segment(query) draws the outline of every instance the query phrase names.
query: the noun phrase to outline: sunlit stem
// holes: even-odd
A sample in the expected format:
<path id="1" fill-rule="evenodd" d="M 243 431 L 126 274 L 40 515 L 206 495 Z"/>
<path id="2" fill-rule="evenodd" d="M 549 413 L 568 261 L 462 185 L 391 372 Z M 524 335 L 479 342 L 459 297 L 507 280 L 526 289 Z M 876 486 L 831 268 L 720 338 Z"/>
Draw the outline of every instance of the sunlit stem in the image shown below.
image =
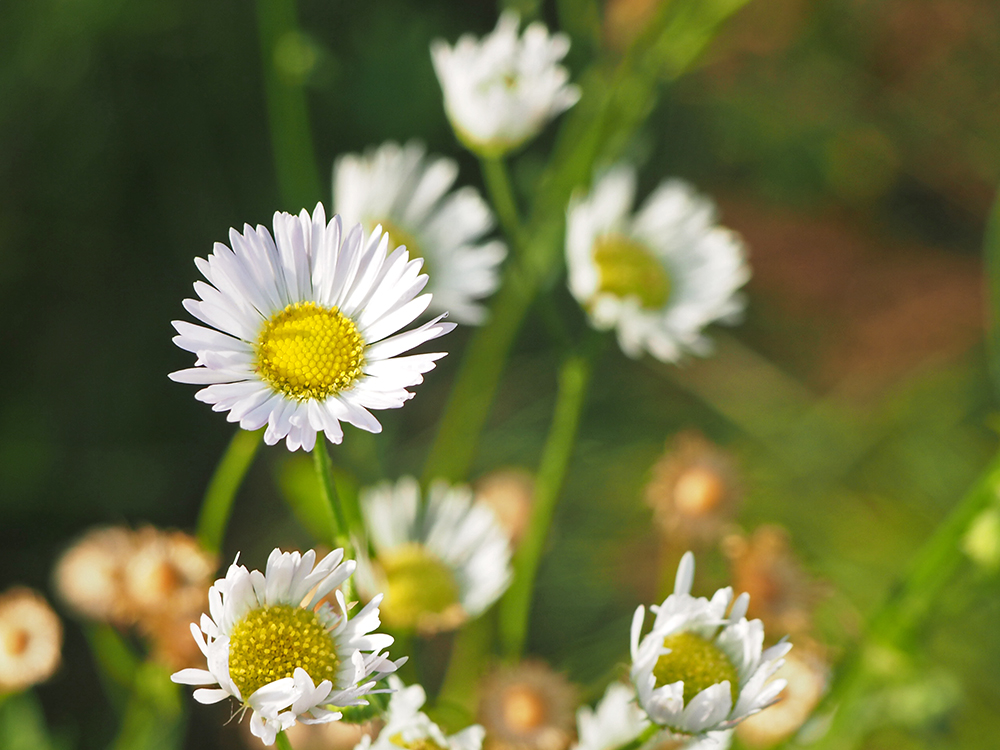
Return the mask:
<path id="1" fill-rule="evenodd" d="M 336 546 L 346 546 L 347 542 L 348 528 L 343 511 L 340 506 L 333 476 L 331 460 L 323 437 L 319 435 L 312 453 L 319 483 L 321 495 L 329 514 L 330 527 L 333 531 L 333 538 L 328 541 Z"/>
<path id="2" fill-rule="evenodd" d="M 250 431 L 239 429 L 235 434 L 222 457 L 208 486 L 202 504 L 197 523 L 197 538 L 204 549 L 217 554 L 220 551 L 236 495 L 259 447 L 264 430 Z"/>
<path id="3" fill-rule="evenodd" d="M 485 182 L 493 205 L 497 212 L 503 230 L 516 254 L 523 250 L 523 230 L 516 201 L 505 162 L 502 157 L 483 157 L 481 161 Z"/>
<path id="4" fill-rule="evenodd" d="M 559 383 L 553 419 L 543 452 L 536 479 L 536 487 L 531 519 L 524 537 L 514 557 L 514 580 L 501 602 L 499 627 L 501 644 L 506 657 L 514 661 L 520 656 L 524 648 L 537 569 L 575 442 L 591 368 L 590 359 L 574 356 L 565 362 L 559 374 Z"/>
<path id="5" fill-rule="evenodd" d="M 844 661 L 819 712 L 836 709 L 830 730 L 813 748 L 851 748 L 852 725 L 856 724 L 859 710 L 863 710 L 867 691 L 876 675 L 872 673 L 870 657 L 874 650 L 898 648 L 916 631 L 933 609 L 941 594 L 966 559 L 960 543 L 970 527 L 981 512 L 997 501 L 1000 490 L 1000 453 L 986 471 L 941 524 L 913 559 L 908 574 L 870 619 L 864 637 Z"/>
<path id="6" fill-rule="evenodd" d="M 292 746 L 285 732 L 282 730 L 277 733 L 276 740 L 276 745 L 279 750 L 293 750 Z"/>

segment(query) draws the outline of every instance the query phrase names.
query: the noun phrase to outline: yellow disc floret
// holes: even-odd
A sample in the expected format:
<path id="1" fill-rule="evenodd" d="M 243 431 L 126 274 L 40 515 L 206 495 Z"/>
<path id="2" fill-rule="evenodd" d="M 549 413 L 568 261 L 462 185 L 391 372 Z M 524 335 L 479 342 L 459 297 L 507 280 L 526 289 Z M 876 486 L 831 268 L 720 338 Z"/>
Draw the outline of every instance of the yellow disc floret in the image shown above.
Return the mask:
<path id="1" fill-rule="evenodd" d="M 600 236 L 594 246 L 593 257 L 599 271 L 598 291 L 612 294 L 619 297 L 636 296 L 643 308 L 652 309 L 660 308 L 667 302 L 671 289 L 670 279 L 664 266 L 648 247 L 634 240 L 618 234 Z"/>
<path id="2" fill-rule="evenodd" d="M 381 607 L 381 615 L 384 622 L 391 627 L 409 629 L 417 626 L 424 617 L 441 614 L 459 603 L 459 588 L 454 574 L 449 567 L 419 543 L 407 543 L 380 555 L 379 561 L 385 574 L 387 584 L 384 601 Z"/>
<path id="3" fill-rule="evenodd" d="M 727 655 L 713 642 L 691 632 L 681 632 L 665 637 L 664 646 L 671 649 L 670 653 L 660 656 L 653 670 L 657 688 L 683 680 L 684 684 L 683 698 L 686 706 L 700 691 L 728 679 L 734 706 L 737 698 L 739 688 L 737 671 Z"/>
<path id="4" fill-rule="evenodd" d="M 244 701 L 260 687 L 280 679 L 293 676 L 294 670 L 299 667 L 305 670 L 317 685 L 324 680 L 335 681 L 338 665 L 334 641 L 313 610 L 282 604 L 252 610 L 237 623 L 230 634 L 229 657 L 229 669 L 231 678 L 239 690 Z"/>
<path id="5" fill-rule="evenodd" d="M 361 377 L 364 364 L 365 343 L 355 323 L 335 307 L 326 308 L 313 302 L 297 302 L 289 305 L 265 322 L 256 345 L 257 370 L 263 380 L 273 388 L 298 401 L 311 399 L 322 400 L 350 387 Z"/>
<path id="6" fill-rule="evenodd" d="M 389 237 L 388 247 L 389 253 L 401 246 L 406 246 L 410 260 L 422 258 L 424 262 L 421 271 L 422 273 L 429 274 L 427 258 L 423 252 L 420 244 L 415 236 L 396 223 L 387 219 L 372 220 L 370 225 L 380 224 Z"/>

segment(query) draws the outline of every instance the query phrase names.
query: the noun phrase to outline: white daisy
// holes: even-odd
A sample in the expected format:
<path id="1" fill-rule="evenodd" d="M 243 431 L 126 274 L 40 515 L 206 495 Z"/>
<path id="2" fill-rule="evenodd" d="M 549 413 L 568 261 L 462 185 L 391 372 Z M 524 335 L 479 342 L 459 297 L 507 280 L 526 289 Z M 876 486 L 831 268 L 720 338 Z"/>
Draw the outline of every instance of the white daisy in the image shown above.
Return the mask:
<path id="1" fill-rule="evenodd" d="M 663 181 L 635 215 L 631 214 L 636 188 L 635 170 L 620 165 L 603 176 L 585 198 L 574 198 L 568 209 L 566 247 L 570 291 L 588 313 L 592 324 L 601 331 L 616 328 L 619 345 L 628 356 L 638 358 L 645 349 L 662 362 L 675 362 L 686 352 L 707 354 L 711 342 L 701 334 L 703 328 L 714 321 L 735 323 L 745 304 L 737 290 L 751 277 L 743 243 L 733 232 L 716 225 L 715 205 L 681 180 Z"/>
<path id="2" fill-rule="evenodd" d="M 62 626 L 58 617 L 43 597 L 34 591 L 23 587 L 14 587 L 0 595 L 0 698 L 9 693 L 20 691 L 48 679 L 60 665 L 63 636 Z"/>
<path id="3" fill-rule="evenodd" d="M 277 733 L 299 722 L 324 723 L 341 718 L 339 707 L 365 705 L 377 681 L 400 666 L 406 658 L 393 662 L 383 652 L 394 640 L 387 634 L 370 634 L 380 625 L 378 605 L 382 597 L 376 596 L 350 620 L 342 592 L 335 591 L 337 608 L 320 601 L 348 579 L 356 566 L 353 560 L 343 561 L 343 549 L 334 550 L 317 564 L 315 551 L 283 553 L 276 548 L 269 557 L 265 573 L 232 563 L 225 578 L 217 580 L 209 591 L 210 616 L 202 614 L 200 628 L 192 623 L 191 632 L 207 660 L 208 669 L 184 669 L 171 676 L 175 683 L 206 686 L 194 691 L 195 700 L 208 705 L 233 696 L 252 712 L 250 730 L 267 745 L 273 744 Z"/>
<path id="4" fill-rule="evenodd" d="M 363 593 L 385 592 L 382 614 L 387 627 L 428 632 L 456 627 L 467 619 L 479 615 L 498 599 L 510 582 L 511 574 L 509 541 L 492 510 L 483 503 L 473 503 L 472 490 L 463 486 L 450 487 L 441 481 L 432 483 L 426 507 L 421 509 L 419 485 L 415 479 L 404 476 L 396 484 L 384 483 L 361 492 L 361 507 L 375 553 L 375 561 L 359 553 L 358 587 Z"/>
<path id="5" fill-rule="evenodd" d="M 386 723 L 375 740 L 365 735 L 356 746 L 355 750 L 398 750 L 402 748 L 410 750 L 481 750 L 485 732 L 482 726 L 473 725 L 451 736 L 446 736 L 439 726 L 420 710 L 426 699 L 425 691 L 419 684 L 407 687 L 394 675 L 389 678 L 389 687 L 394 691 L 390 700 L 385 718 Z"/>
<path id="6" fill-rule="evenodd" d="M 414 394 L 405 389 L 419 383 L 443 353 L 396 356 L 453 329 L 454 324 L 434 319 L 417 328 L 395 334 L 423 313 L 432 298 L 419 294 L 427 281 L 419 259 L 410 261 L 404 247 L 387 254 L 389 239 L 378 226 L 367 238 L 358 224 L 344 236 L 339 216 L 327 223 L 323 206 L 319 203 L 311 216 L 305 209 L 297 217 L 282 212 L 274 215 L 274 239 L 264 226 L 229 231 L 232 249 L 218 242 L 208 259 L 196 259 L 196 265 L 210 283 L 196 282 L 194 288 L 200 299 L 183 301 L 187 311 L 212 328 L 179 321 L 173 323 L 179 335 L 173 339 L 178 346 L 197 355 L 196 367 L 171 373 L 172 380 L 206 386 L 195 397 L 213 405 L 213 411 L 229 411 L 227 419 L 250 431 L 267 425 L 264 441 L 271 446 L 284 438 L 289 449 L 311 449 L 320 430 L 334 443 L 342 442 L 342 421 L 374 433 L 382 427 L 368 409 L 398 408 Z"/>
<path id="7" fill-rule="evenodd" d="M 364 155 L 348 154 L 337 159 L 333 173 L 335 211 L 349 224 L 360 222 L 368 232 L 380 224 L 390 235 L 390 249 L 404 244 L 411 258 L 424 258 L 424 270 L 429 276 L 427 291 L 433 295 L 430 312 L 446 312 L 459 323 L 480 324 L 485 320 L 485 309 L 477 301 L 492 295 L 499 283 L 499 267 L 508 252 L 502 241 L 481 239 L 494 227 L 494 217 L 489 207 L 474 188 L 467 187 L 448 193 L 458 174 L 458 163 L 445 157 L 428 157 L 423 146 L 415 141 L 402 146 L 390 141 Z"/>
<path id="8" fill-rule="evenodd" d="M 650 607 L 655 614 L 652 631 L 640 640 L 646 612 L 642 606 L 637 609 L 631 627 L 632 680 L 637 690 L 639 703 L 653 722 L 678 734 L 698 736 L 708 732 L 729 728 L 773 703 L 786 684 L 782 679 L 766 682 L 782 664 L 791 644 L 782 642 L 762 652 L 764 633 L 761 621 L 745 619 L 749 596 L 742 594 L 734 600 L 731 587 L 718 590 L 711 600 L 690 596 L 694 570 L 694 557 L 689 551 L 683 557 L 678 570 L 674 592 L 659 606 Z"/>
<path id="9" fill-rule="evenodd" d="M 494 31 L 479 41 L 471 35 L 463 35 L 453 48 L 442 40 L 436 40 L 431 47 L 433 64 L 444 94 L 445 110 L 458 137 L 470 150 L 485 156 L 499 156 L 517 147 L 538 133 L 548 121 L 577 102 L 580 96 L 578 87 L 568 84 L 569 73 L 558 63 L 569 51 L 569 38 L 563 34 L 550 35 L 542 22 L 532 22 L 518 38 L 519 17 L 515 12 L 507 11 L 502 14 Z"/>

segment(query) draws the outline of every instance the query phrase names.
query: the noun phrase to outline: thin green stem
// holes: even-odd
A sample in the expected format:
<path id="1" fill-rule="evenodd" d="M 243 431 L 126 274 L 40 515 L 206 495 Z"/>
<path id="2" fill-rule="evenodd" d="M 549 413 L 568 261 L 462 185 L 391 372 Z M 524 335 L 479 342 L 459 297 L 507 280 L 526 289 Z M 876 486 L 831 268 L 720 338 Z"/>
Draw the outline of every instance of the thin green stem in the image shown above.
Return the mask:
<path id="1" fill-rule="evenodd" d="M 279 731 L 276 737 L 276 745 L 279 750 L 293 750 L 292 746 L 285 732 L 283 731 Z"/>
<path id="2" fill-rule="evenodd" d="M 618 747 L 616 750 L 636 750 L 641 747 L 660 731 L 662 731 L 661 727 L 652 723 L 637 737 L 633 740 Z"/>
<path id="3" fill-rule="evenodd" d="M 320 435 L 312 452 L 314 464 L 319 482 L 321 495 L 329 512 L 330 525 L 333 530 L 333 537 L 329 540 L 334 546 L 347 548 L 348 544 L 347 537 L 349 532 L 345 518 L 339 504 L 332 469 L 332 464 L 324 441 Z"/>
<path id="4" fill-rule="evenodd" d="M 296 0 L 257 0 L 256 5 L 266 98 L 274 161 L 281 197 L 286 208 L 293 211 L 310 206 L 320 199 L 323 193 L 317 170 L 304 85 L 311 67 L 308 61 L 316 55 L 298 28 Z"/>
<path id="5" fill-rule="evenodd" d="M 819 712 L 837 709 L 830 729 L 821 741 L 813 746 L 818 749 L 853 748 L 858 732 L 851 729 L 857 719 L 857 712 L 873 680 L 878 678 L 879 660 L 870 658 L 875 652 L 896 649 L 914 634 L 932 610 L 939 596 L 957 572 L 964 560 L 961 542 L 969 527 L 982 511 L 997 501 L 1000 490 L 1000 453 L 915 556 L 906 577 L 870 619 L 864 637 L 844 661 Z"/>
<path id="6" fill-rule="evenodd" d="M 590 359 L 574 356 L 564 362 L 559 375 L 559 385 L 553 419 L 543 452 L 537 476 L 534 502 L 530 523 L 514 558 L 514 580 L 501 602 L 499 626 L 499 634 L 505 656 L 513 661 L 520 657 L 525 643 L 536 574 L 551 522 L 575 442 L 591 368 Z"/>
<path id="7" fill-rule="evenodd" d="M 481 162 L 485 183 L 493 205 L 496 210 L 502 227 L 515 253 L 520 253 L 523 248 L 523 230 L 516 201 L 504 159 L 500 157 L 482 157 Z"/>
<path id="8" fill-rule="evenodd" d="M 234 499 L 260 445 L 263 430 L 249 431 L 239 429 L 232 438 L 211 479 L 204 497 L 196 526 L 198 539 L 203 548 L 216 554 L 220 551 L 232 509 Z"/>

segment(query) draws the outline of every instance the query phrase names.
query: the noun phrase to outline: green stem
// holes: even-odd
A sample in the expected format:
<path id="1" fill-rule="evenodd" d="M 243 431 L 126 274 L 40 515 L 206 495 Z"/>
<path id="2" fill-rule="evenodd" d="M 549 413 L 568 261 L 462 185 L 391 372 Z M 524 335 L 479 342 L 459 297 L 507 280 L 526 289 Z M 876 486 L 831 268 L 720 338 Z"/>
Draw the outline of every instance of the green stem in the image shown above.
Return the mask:
<path id="1" fill-rule="evenodd" d="M 279 731 L 276 737 L 276 745 L 279 750 L 293 750 L 292 746 L 285 732 L 283 731 Z"/>
<path id="2" fill-rule="evenodd" d="M 650 724 L 640 735 L 633 740 L 623 745 L 619 746 L 616 750 L 637 750 L 650 740 L 653 736 L 663 729 L 655 724 Z"/>
<path id="3" fill-rule="evenodd" d="M 899 646 L 916 631 L 932 610 L 941 593 L 957 572 L 964 559 L 961 542 L 969 527 L 982 511 L 996 501 L 1000 483 L 1000 453 L 985 472 L 938 528 L 913 559 L 907 576 L 870 619 L 864 637 L 845 660 L 819 712 L 837 709 L 830 729 L 815 748 L 849 748 L 854 744 L 848 737 L 855 737 L 858 733 L 850 729 L 857 719 L 857 711 L 879 668 L 868 658 L 878 649 L 893 649 Z"/>
<path id="4" fill-rule="evenodd" d="M 523 245 L 523 230 L 516 201 L 510 181 L 505 162 L 502 157 L 482 157 L 481 162 L 484 178 L 491 200 L 499 218 L 502 227 L 515 253 L 521 252 Z"/>
<path id="5" fill-rule="evenodd" d="M 311 207 L 323 194 L 318 175 L 303 83 L 309 67 L 296 65 L 311 54 L 307 42 L 299 30 L 295 0 L 257 0 L 256 4 L 265 89 L 274 160 L 281 197 L 289 210 L 297 211 L 304 206 Z"/>
<path id="6" fill-rule="evenodd" d="M 264 430 L 250 431 L 239 429 L 232 438 L 211 479 L 204 497 L 196 526 L 198 539 L 203 548 L 216 554 L 220 551 L 235 497 L 259 447 Z"/>
<path id="7" fill-rule="evenodd" d="M 499 626 L 499 634 L 505 656 L 512 660 L 519 658 L 524 648 L 536 573 L 548 533 L 557 500 L 560 494 L 577 433 L 591 368 L 590 359 L 574 356 L 565 362 L 559 374 L 559 386 L 553 419 L 543 452 L 537 476 L 534 502 L 529 526 L 514 558 L 514 580 L 501 602 Z"/>
<path id="8" fill-rule="evenodd" d="M 330 541 L 334 546 L 347 548 L 348 544 L 347 536 L 349 532 L 345 518 L 338 502 L 338 497 L 332 472 L 332 465 L 323 436 L 319 436 L 312 452 L 314 464 L 319 482 L 321 495 L 329 512 L 330 527 L 334 530 Z"/>

